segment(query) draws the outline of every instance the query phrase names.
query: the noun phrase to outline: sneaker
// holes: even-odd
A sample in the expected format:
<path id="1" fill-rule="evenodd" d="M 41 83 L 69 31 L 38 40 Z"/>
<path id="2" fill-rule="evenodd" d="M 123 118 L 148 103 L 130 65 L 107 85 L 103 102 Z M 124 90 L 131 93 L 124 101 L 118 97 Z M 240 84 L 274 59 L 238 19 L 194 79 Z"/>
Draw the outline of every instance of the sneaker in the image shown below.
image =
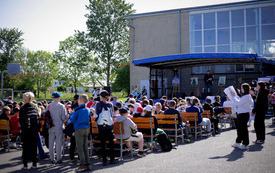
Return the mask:
<path id="1" fill-rule="evenodd" d="M 83 165 L 80 165 L 79 167 L 75 169 L 75 172 L 83 172 L 87 170 L 87 166 Z"/>
<path id="2" fill-rule="evenodd" d="M 238 148 L 242 150 L 247 150 L 248 149 L 248 145 L 240 145 Z"/>
<path id="3" fill-rule="evenodd" d="M 87 171 L 91 170 L 91 166 L 89 164 L 85 165 L 86 167 L 86 171 Z"/>
<path id="4" fill-rule="evenodd" d="M 143 151 L 139 151 L 137 154 L 138 157 L 142 157 L 145 156 L 145 155 Z"/>
<path id="5" fill-rule="evenodd" d="M 31 169 L 36 169 L 37 167 L 37 165 L 32 165 Z"/>
<path id="6" fill-rule="evenodd" d="M 236 143 L 232 145 L 232 147 L 236 148 L 240 147 L 240 143 Z"/>
<path id="7" fill-rule="evenodd" d="M 70 160 L 69 164 L 71 165 L 76 163 L 78 161 L 74 160 Z"/>
<path id="8" fill-rule="evenodd" d="M 52 164 L 56 164 L 56 160 L 52 160 L 51 163 Z"/>
<path id="9" fill-rule="evenodd" d="M 56 163 L 57 165 L 61 165 L 63 162 L 60 160 L 59 159 Z"/>
<path id="10" fill-rule="evenodd" d="M 190 143 L 192 141 L 189 139 L 185 139 L 186 144 L 187 143 Z"/>

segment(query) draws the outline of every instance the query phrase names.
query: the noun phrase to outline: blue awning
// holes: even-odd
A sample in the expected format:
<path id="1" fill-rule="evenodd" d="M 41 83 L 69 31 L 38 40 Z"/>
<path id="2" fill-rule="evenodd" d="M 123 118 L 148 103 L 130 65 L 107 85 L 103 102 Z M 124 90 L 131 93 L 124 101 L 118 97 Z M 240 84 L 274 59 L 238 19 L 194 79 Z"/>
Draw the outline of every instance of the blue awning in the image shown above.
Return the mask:
<path id="1" fill-rule="evenodd" d="M 259 62 L 267 64 L 275 65 L 275 57 L 258 57 L 255 59 Z"/>
<path id="2" fill-rule="evenodd" d="M 212 63 L 210 64 L 229 63 L 246 63 L 252 62 L 257 63 L 256 59 L 258 58 L 258 54 L 248 53 L 195 53 L 185 54 L 172 55 L 153 57 L 135 60 L 133 60 L 133 64 L 136 66 L 142 66 L 153 67 L 151 66 L 160 67 L 164 67 L 179 66 L 192 65 L 203 64 L 207 64 Z"/>

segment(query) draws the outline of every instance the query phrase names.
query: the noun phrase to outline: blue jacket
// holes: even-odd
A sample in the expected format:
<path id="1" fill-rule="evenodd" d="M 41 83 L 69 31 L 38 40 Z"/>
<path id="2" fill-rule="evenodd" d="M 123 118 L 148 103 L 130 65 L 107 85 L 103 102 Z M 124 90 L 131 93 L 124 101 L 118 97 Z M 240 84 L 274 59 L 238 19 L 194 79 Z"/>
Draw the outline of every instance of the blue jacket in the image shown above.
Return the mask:
<path id="1" fill-rule="evenodd" d="M 182 120 L 180 114 L 180 112 L 178 110 L 169 108 L 170 109 L 165 110 L 164 115 L 170 115 L 177 114 L 178 116 L 178 124 L 179 122 L 178 127 L 182 127 Z M 174 126 L 173 124 L 171 127 Z M 171 125 L 166 125 L 169 126 Z"/>
<path id="2" fill-rule="evenodd" d="M 74 123 L 74 127 L 75 131 L 77 129 L 89 128 L 89 124 L 90 110 L 85 106 L 87 105 L 81 104 L 83 105 L 79 105 L 75 110 L 76 110 L 75 112 L 71 114 L 70 119 L 71 123 Z M 81 107 L 83 108 L 80 108 Z"/>
<path id="3" fill-rule="evenodd" d="M 201 114 L 202 112 L 203 114 L 203 109 L 200 107 L 196 106 L 192 104 L 191 106 L 186 109 L 186 112 L 197 112 L 198 114 L 198 122 L 196 123 L 200 124 L 201 123 L 203 118 Z"/>

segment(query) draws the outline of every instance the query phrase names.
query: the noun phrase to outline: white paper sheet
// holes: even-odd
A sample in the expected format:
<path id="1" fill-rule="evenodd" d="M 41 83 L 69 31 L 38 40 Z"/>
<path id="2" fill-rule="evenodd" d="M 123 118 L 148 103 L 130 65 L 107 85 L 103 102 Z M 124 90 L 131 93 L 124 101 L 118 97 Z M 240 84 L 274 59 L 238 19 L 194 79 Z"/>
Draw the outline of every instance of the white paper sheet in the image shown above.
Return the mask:
<path id="1" fill-rule="evenodd" d="M 233 86 L 231 86 L 227 87 L 225 90 L 224 88 L 224 93 L 228 96 L 226 97 L 230 97 L 228 98 L 233 101 L 233 98 L 231 94 L 230 89 L 235 95 L 236 97 L 237 95 L 237 94 Z"/>

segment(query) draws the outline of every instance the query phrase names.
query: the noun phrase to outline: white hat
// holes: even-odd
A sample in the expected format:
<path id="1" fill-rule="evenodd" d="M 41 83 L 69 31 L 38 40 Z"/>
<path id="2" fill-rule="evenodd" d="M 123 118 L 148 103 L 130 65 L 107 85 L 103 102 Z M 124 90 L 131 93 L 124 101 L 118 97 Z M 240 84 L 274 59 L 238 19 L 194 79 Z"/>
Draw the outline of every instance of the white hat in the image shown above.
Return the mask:
<path id="1" fill-rule="evenodd" d="M 152 112 L 153 107 L 151 105 L 147 105 L 144 109 L 144 111 Z"/>

